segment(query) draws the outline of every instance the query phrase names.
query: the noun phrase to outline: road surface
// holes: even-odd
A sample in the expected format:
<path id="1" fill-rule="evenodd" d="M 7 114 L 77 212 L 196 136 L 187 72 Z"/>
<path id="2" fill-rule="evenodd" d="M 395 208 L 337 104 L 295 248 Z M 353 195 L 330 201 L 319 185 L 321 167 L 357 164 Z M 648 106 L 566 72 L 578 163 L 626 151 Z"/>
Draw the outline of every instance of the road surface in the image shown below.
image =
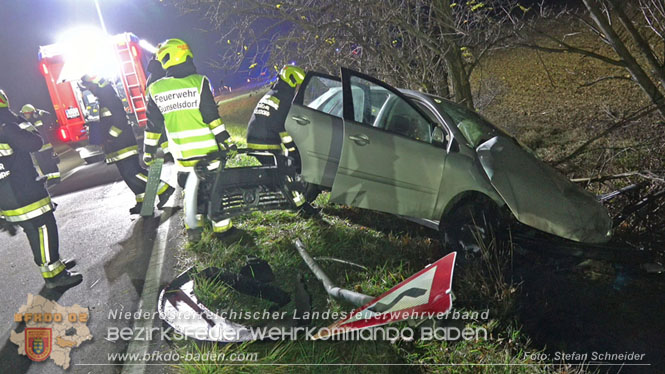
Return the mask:
<path id="1" fill-rule="evenodd" d="M 45 288 L 38 269 L 34 263 L 27 239 L 21 231 L 14 238 L 5 233 L 0 233 L 0 253 L 4 261 L 0 262 L 3 282 L 0 286 L 3 301 L 0 305 L 0 373 L 54 373 L 63 372 L 52 360 L 36 363 L 17 353 L 17 346 L 9 341 L 10 331 L 22 331 L 25 325 L 14 323 L 14 315 L 26 301 L 28 294 L 39 294 L 64 306 L 78 304 L 91 310 L 88 324 L 94 339 L 72 350 L 70 373 L 121 373 L 124 367 L 109 362 L 108 353 L 127 351 L 128 341 L 108 341 L 109 329 L 134 326 L 134 319 L 109 320 L 109 312 L 114 310 L 135 312 L 140 305 L 154 304 L 154 291 L 144 292 L 146 274 L 151 273 L 161 286 L 173 278 L 173 248 L 182 244 L 182 229 L 177 198 L 181 193 L 174 194 L 166 209 L 153 218 L 143 219 L 136 215 L 130 216 L 128 211 L 134 204 L 134 196 L 121 179 L 116 167 L 103 164 L 84 165 L 74 151 L 60 154 L 63 181 L 51 189 L 52 198 L 58 205 L 55 215 L 59 226 L 60 252 L 63 258 L 76 258 L 78 264 L 76 269 L 83 274 L 83 283 L 61 294 Z M 163 249 L 163 261 L 150 260 L 160 241 L 168 244 Z M 163 372 L 164 367 L 149 368 L 154 372 Z M 163 176 L 169 177 L 167 168 Z M 155 324 L 161 327 L 158 319 Z"/>

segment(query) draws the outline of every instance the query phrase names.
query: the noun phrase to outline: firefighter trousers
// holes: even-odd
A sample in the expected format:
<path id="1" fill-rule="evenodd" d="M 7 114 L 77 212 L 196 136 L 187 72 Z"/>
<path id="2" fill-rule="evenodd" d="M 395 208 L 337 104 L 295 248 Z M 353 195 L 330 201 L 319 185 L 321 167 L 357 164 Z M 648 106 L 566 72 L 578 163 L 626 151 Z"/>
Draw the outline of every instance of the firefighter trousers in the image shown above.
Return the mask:
<path id="1" fill-rule="evenodd" d="M 137 154 L 115 162 L 115 163 L 122 177 L 125 182 L 135 195 L 137 203 L 142 203 L 144 198 L 148 177 L 148 171 L 141 166 L 139 162 L 139 157 Z M 160 195 L 166 191 L 169 187 L 167 183 L 162 180 L 158 188 L 158 195 Z"/>
<path id="2" fill-rule="evenodd" d="M 28 238 L 33 254 L 35 263 L 39 266 L 43 277 L 46 278 L 51 278 L 59 274 L 65 269 L 65 265 L 60 261 L 59 252 L 59 242 L 57 224 L 52 210 L 37 217 L 26 221 L 18 222 L 18 225 L 22 227 Z"/>

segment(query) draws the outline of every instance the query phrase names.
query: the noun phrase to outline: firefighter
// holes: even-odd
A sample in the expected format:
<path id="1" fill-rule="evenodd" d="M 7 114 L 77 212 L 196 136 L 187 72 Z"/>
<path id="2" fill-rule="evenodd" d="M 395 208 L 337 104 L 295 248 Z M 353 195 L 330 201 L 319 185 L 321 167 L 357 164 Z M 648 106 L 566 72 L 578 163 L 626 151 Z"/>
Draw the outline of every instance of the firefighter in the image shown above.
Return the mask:
<path id="1" fill-rule="evenodd" d="M 136 214 L 140 213 L 147 182 L 147 170 L 140 165 L 138 153 L 138 145 L 132 129 L 126 117 L 124 107 L 111 84 L 106 79 L 84 74 L 80 83 L 97 97 L 100 107 L 100 120 L 98 124 L 91 124 L 97 126 L 96 130 L 91 127 L 91 133 L 96 132 L 101 135 L 106 163 L 116 165 L 124 181 L 136 196 L 136 205 L 130 209 L 130 214 Z M 176 189 L 172 187 L 162 180 L 158 188 L 158 194 L 159 200 L 157 204 L 157 209 L 162 209 Z"/>
<path id="2" fill-rule="evenodd" d="M 31 161 L 30 153 L 38 151 L 44 143 L 38 134 L 20 128 L 21 119 L 9 110 L 8 99 L 4 92 L 0 89 L 0 215 L 4 221 L 21 226 L 28 238 L 34 257 L 48 288 L 63 287 L 72 287 L 82 282 L 82 275 L 68 271 L 74 265 L 73 261 L 62 261 L 59 256 L 59 245 L 57 225 L 53 212 L 54 206 L 42 181 L 38 180 L 38 175 Z"/>
<path id="3" fill-rule="evenodd" d="M 144 158 L 145 163 L 151 163 L 163 132 L 167 133 L 169 149 L 175 160 L 179 171 L 188 173 L 185 185 L 185 201 L 184 206 L 185 224 L 190 241 L 197 241 L 201 235 L 204 217 L 199 212 L 199 205 L 197 200 L 199 180 L 194 171 L 194 166 L 203 159 L 224 149 L 234 148 L 226 142 L 230 137 L 218 113 L 208 78 L 197 73 L 193 60 L 193 55 L 187 43 L 179 39 L 169 39 L 159 44 L 156 56 L 166 73 L 165 77 L 154 82 L 148 87 L 149 97 L 147 112 L 149 121 L 146 129 L 144 145 L 145 149 Z M 230 219 L 225 219 L 218 222 L 212 222 L 213 232 L 220 238 L 229 238 L 234 230 Z M 210 169 L 219 167 L 219 160 L 208 165 Z"/>
<path id="4" fill-rule="evenodd" d="M 300 165 L 300 157 L 292 138 L 285 129 L 285 122 L 298 86 L 303 82 L 306 73 L 302 68 L 292 65 L 286 65 L 280 70 L 278 79 L 271 88 L 259 101 L 248 123 L 247 136 L 248 148 L 261 152 L 278 154 L 285 150 L 288 157 L 292 158 L 296 165 Z M 296 206 L 300 208 L 300 212 L 305 216 L 316 215 L 316 210 L 306 200 L 304 196 L 293 183 L 293 200 Z M 264 165 L 275 163 L 272 155 L 256 155 L 255 157 Z"/>
<path id="5" fill-rule="evenodd" d="M 43 121 L 44 117 L 48 112 L 38 109 L 30 104 L 25 104 L 20 111 L 21 115 L 30 123 L 26 123 L 26 129 L 32 132 L 37 132 L 44 141 L 44 144 L 38 152 L 33 153 L 33 163 L 40 177 L 47 179 L 49 184 L 56 184 L 60 182 L 60 172 L 58 167 L 59 159 L 54 152 L 52 145 L 49 141 L 49 136 L 48 131 Z"/>

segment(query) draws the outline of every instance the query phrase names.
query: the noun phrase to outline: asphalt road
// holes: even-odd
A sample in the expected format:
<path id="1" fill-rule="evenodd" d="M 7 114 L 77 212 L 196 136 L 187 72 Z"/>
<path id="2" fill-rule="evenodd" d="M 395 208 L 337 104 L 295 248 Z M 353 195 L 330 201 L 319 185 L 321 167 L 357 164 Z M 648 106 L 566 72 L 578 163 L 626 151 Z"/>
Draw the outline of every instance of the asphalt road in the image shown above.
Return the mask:
<path id="1" fill-rule="evenodd" d="M 70 373 L 121 373 L 124 367 L 109 362 L 108 354 L 127 350 L 128 342 L 120 340 L 112 341 L 108 339 L 109 328 L 131 327 L 136 322 L 132 319 L 109 320 L 109 312 L 114 310 L 135 312 L 140 305 L 150 304 L 141 299 L 149 264 L 162 270 L 157 272 L 160 286 L 172 279 L 173 259 L 170 255 L 174 246 L 181 245 L 181 223 L 176 192 L 163 212 L 158 212 L 156 217 L 143 219 L 136 215 L 130 216 L 128 209 L 134 205 L 134 196 L 121 179 L 116 167 L 103 164 L 84 165 L 74 151 L 61 154 L 61 171 L 65 179 L 51 190 L 53 199 L 58 205 L 55 215 L 59 226 L 60 250 L 62 258 L 76 258 L 78 264 L 76 270 L 83 274 L 83 283 L 61 294 L 47 289 L 33 260 L 25 235 L 21 231 L 14 237 L 0 232 L 0 253 L 4 260 L 0 262 L 0 271 L 2 275 L 0 313 L 0 373 L 58 373 L 63 371 L 50 360 L 37 363 L 17 353 L 17 346 L 9 341 L 10 331 L 22 332 L 25 326 L 14 322 L 13 316 L 26 301 L 28 294 L 39 294 L 64 306 L 78 304 L 91 310 L 88 324 L 94 339 L 72 350 Z M 153 263 L 151 258 L 156 238 L 167 243 L 163 262 Z M 162 176 L 170 177 L 167 168 Z M 163 371 L 156 367 L 155 372 Z M 155 324 L 160 327 L 158 319 Z"/>

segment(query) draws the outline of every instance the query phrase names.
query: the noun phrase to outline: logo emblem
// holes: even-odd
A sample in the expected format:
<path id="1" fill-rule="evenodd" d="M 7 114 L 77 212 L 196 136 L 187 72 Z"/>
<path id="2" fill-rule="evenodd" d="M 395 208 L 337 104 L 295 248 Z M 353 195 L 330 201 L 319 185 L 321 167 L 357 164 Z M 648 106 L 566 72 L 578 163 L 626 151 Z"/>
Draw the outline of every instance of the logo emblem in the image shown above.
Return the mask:
<path id="1" fill-rule="evenodd" d="M 50 355 L 52 347 L 52 328 L 25 328 L 24 332 L 25 336 L 25 347 L 26 355 L 33 361 L 45 361 Z"/>

